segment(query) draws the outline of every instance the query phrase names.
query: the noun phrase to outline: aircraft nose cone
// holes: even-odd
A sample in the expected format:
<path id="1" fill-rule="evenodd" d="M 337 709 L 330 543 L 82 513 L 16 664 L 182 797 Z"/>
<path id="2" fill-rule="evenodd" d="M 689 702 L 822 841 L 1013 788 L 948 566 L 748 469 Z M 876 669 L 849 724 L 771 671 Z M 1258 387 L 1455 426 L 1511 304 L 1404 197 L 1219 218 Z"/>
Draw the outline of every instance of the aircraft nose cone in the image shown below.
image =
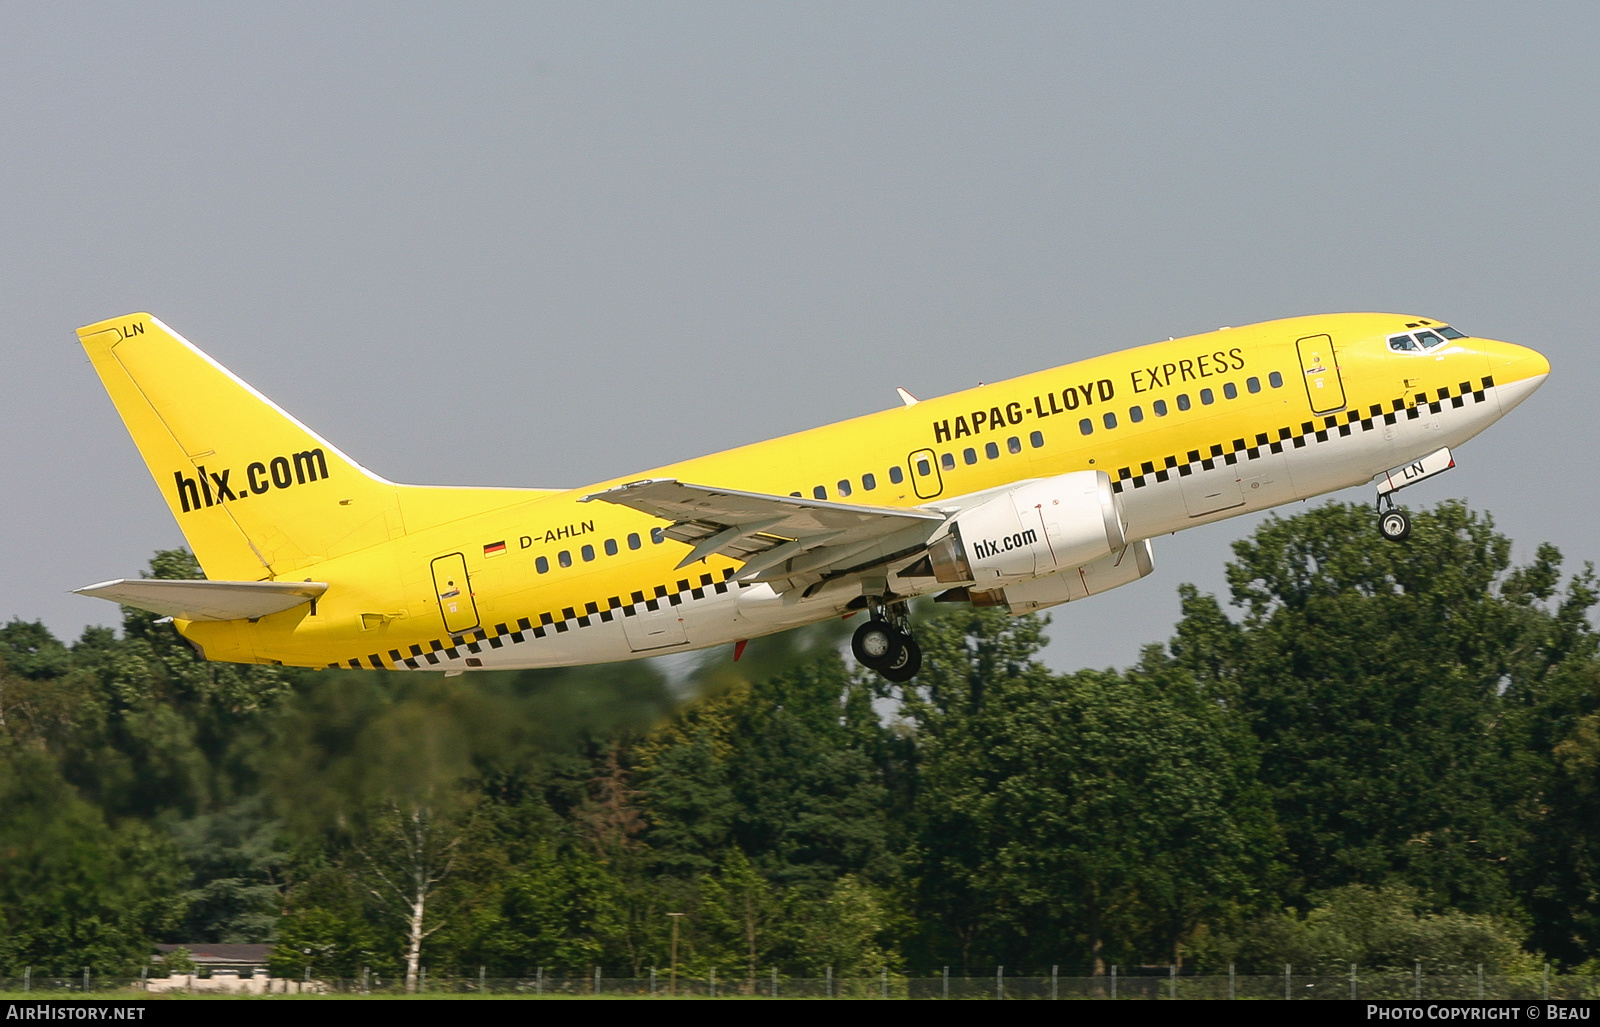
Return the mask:
<path id="1" fill-rule="evenodd" d="M 1503 416 L 1530 396 L 1543 384 L 1550 370 L 1550 364 L 1545 356 L 1532 349 L 1504 342 L 1491 341 L 1483 349 L 1495 387 L 1494 392 Z"/>
<path id="2" fill-rule="evenodd" d="M 1546 357 L 1533 349 L 1506 343 L 1497 343 L 1489 351 L 1490 370 L 1497 383 L 1510 384 L 1518 382 L 1525 382 L 1536 387 L 1550 372 L 1550 364 Z"/>

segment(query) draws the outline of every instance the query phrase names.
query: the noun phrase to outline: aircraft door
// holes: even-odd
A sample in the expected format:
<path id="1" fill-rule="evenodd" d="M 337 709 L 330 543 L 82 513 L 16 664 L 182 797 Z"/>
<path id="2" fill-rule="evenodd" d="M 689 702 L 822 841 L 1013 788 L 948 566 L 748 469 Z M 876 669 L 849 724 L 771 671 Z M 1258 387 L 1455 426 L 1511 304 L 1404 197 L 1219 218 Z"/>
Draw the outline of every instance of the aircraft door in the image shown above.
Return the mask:
<path id="1" fill-rule="evenodd" d="M 939 495 L 943 488 L 936 455 L 932 449 L 920 449 L 908 455 L 908 463 L 915 492 L 919 498 L 930 499 Z"/>
<path id="2" fill-rule="evenodd" d="M 1346 407 L 1346 400 L 1336 353 L 1330 336 L 1323 334 L 1298 339 L 1296 344 L 1312 414 L 1325 414 Z"/>
<path id="3" fill-rule="evenodd" d="M 447 631 L 453 634 L 461 634 L 478 627 L 479 617 L 472 593 L 464 555 L 456 553 L 434 559 L 431 564 L 432 574 L 441 611 Z"/>

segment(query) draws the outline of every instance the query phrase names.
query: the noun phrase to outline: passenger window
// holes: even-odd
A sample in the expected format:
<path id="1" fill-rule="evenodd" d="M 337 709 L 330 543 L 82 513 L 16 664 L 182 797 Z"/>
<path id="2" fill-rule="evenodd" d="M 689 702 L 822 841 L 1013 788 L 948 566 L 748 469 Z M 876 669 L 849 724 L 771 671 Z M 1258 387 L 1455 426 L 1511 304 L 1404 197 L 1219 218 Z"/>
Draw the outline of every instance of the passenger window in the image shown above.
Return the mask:
<path id="1" fill-rule="evenodd" d="M 1201 401 L 1203 405 L 1210 405 L 1214 403 L 1214 392 L 1209 388 L 1203 388 L 1199 394 Z"/>
<path id="2" fill-rule="evenodd" d="M 1129 409 L 1129 413 L 1130 421 L 1134 423 L 1140 423 L 1145 418 L 1141 407 L 1136 405 Z"/>
<path id="3" fill-rule="evenodd" d="M 941 464 L 944 470 L 953 470 L 956 465 L 955 456 L 950 453 L 945 453 L 941 455 Z"/>
<path id="4" fill-rule="evenodd" d="M 1283 379 L 1281 373 L 1277 371 L 1274 371 L 1269 374 L 1269 383 L 1272 388 L 1281 388 L 1283 385 Z"/>
<path id="5" fill-rule="evenodd" d="M 1180 411 L 1186 411 L 1191 408 L 1192 403 L 1188 394 L 1179 394 L 1177 398 L 1177 406 Z"/>
<path id="6" fill-rule="evenodd" d="M 1167 415 L 1168 411 L 1166 400 L 1159 399 L 1152 402 L 1152 406 L 1154 413 L 1159 417 L 1163 417 Z"/>
<path id="7" fill-rule="evenodd" d="M 1440 326 L 1437 331 L 1446 338 L 1454 340 L 1455 339 L 1465 338 L 1466 336 L 1462 333 L 1449 326 Z"/>
<path id="8" fill-rule="evenodd" d="M 1259 378 L 1252 376 L 1246 382 L 1248 391 L 1253 394 L 1261 392 L 1261 384 Z"/>
<path id="9" fill-rule="evenodd" d="M 1022 450 L 1022 445 L 1021 440 L 1014 436 L 1007 439 L 1007 447 L 1010 454 L 1019 454 Z"/>
<path id="10" fill-rule="evenodd" d="M 562 551 L 558 553 L 558 563 L 563 568 L 570 568 L 572 565 L 572 559 L 570 551 Z"/>
<path id="11" fill-rule="evenodd" d="M 605 551 L 607 556 L 615 556 L 618 552 L 618 545 L 615 539 L 607 539 L 605 543 Z"/>
<path id="12" fill-rule="evenodd" d="M 903 474 L 899 466 L 890 467 L 889 476 L 891 483 L 895 484 L 899 484 L 903 482 Z M 922 474 L 927 474 L 929 471 L 926 460 L 919 461 L 919 466 Z"/>
<path id="13" fill-rule="evenodd" d="M 875 490 L 876 486 L 875 475 L 869 472 L 864 474 L 862 478 L 862 486 L 864 490 L 869 491 Z"/>
<path id="14" fill-rule="evenodd" d="M 637 550 L 641 548 L 642 543 L 640 537 L 637 533 L 630 533 L 627 539 L 630 550 Z"/>
<path id="15" fill-rule="evenodd" d="M 848 497 L 852 492 L 852 487 L 849 479 L 842 479 L 837 482 L 837 493 L 842 498 Z"/>
<path id="16" fill-rule="evenodd" d="M 988 442 L 985 446 L 985 454 L 987 458 L 992 460 L 999 458 L 999 448 L 996 442 Z"/>
<path id="17" fill-rule="evenodd" d="M 814 487 L 813 492 L 814 498 L 821 500 L 827 500 L 827 492 L 825 486 L 818 485 Z"/>
<path id="18" fill-rule="evenodd" d="M 549 562 L 546 556 L 541 556 L 537 557 L 535 562 L 536 570 L 539 574 L 544 574 L 549 572 Z"/>
<path id="19" fill-rule="evenodd" d="M 593 546 L 587 544 L 581 547 L 581 553 L 582 557 L 585 562 L 592 562 L 596 555 Z"/>
<path id="20" fill-rule="evenodd" d="M 804 498 L 801 492 L 796 491 L 790 493 L 790 496 L 796 498 Z"/>
<path id="21" fill-rule="evenodd" d="M 1106 429 L 1113 429 L 1117 427 L 1117 419 L 1114 412 L 1106 412 L 1103 416 L 1103 422 Z"/>
<path id="22" fill-rule="evenodd" d="M 932 473 L 932 469 L 927 459 L 919 459 L 917 466 L 917 471 L 919 475 L 926 477 Z"/>
<path id="23" fill-rule="evenodd" d="M 971 447 L 964 449 L 963 454 L 964 462 L 968 465 L 976 464 L 978 461 L 977 452 Z"/>
<path id="24" fill-rule="evenodd" d="M 1094 429 L 1092 420 L 1085 418 L 1080 421 L 1080 433 L 1085 436 L 1093 434 Z"/>
<path id="25" fill-rule="evenodd" d="M 1044 438 L 1041 431 L 1035 431 L 1030 434 L 1029 439 L 1030 443 L 1033 448 L 1041 448 L 1044 444 Z"/>
<path id="26" fill-rule="evenodd" d="M 1238 394 L 1237 388 L 1234 383 L 1230 382 L 1224 385 L 1223 389 L 1225 397 L 1230 400 L 1237 398 Z"/>
<path id="27" fill-rule="evenodd" d="M 663 532 L 664 529 L 658 527 L 651 529 L 650 533 L 653 544 L 659 544 L 664 541 Z"/>

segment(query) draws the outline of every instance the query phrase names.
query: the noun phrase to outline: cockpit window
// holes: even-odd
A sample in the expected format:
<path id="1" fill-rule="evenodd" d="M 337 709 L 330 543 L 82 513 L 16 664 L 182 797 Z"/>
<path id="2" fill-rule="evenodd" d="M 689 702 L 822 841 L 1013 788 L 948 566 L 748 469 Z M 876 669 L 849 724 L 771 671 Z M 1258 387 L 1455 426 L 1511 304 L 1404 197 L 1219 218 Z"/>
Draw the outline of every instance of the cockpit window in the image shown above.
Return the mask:
<path id="1" fill-rule="evenodd" d="M 1436 330 L 1421 330 L 1414 333 L 1390 336 L 1388 340 L 1388 346 L 1391 351 L 1412 353 L 1430 351 L 1444 344 L 1447 339 L 1465 338 L 1465 335 L 1447 326 L 1441 326 Z"/>

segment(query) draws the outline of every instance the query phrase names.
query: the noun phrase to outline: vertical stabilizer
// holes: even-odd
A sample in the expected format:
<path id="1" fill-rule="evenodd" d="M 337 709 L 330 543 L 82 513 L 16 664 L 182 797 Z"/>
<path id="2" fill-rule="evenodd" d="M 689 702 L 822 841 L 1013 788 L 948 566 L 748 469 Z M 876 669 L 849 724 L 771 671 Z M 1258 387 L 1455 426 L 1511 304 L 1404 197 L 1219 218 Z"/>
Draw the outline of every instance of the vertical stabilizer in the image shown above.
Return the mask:
<path id="1" fill-rule="evenodd" d="M 398 486 L 371 474 L 149 314 L 139 312 L 79 329 L 81 341 L 199 562 L 211 578 L 246 582 L 288 575 L 315 564 L 404 534 Z"/>

